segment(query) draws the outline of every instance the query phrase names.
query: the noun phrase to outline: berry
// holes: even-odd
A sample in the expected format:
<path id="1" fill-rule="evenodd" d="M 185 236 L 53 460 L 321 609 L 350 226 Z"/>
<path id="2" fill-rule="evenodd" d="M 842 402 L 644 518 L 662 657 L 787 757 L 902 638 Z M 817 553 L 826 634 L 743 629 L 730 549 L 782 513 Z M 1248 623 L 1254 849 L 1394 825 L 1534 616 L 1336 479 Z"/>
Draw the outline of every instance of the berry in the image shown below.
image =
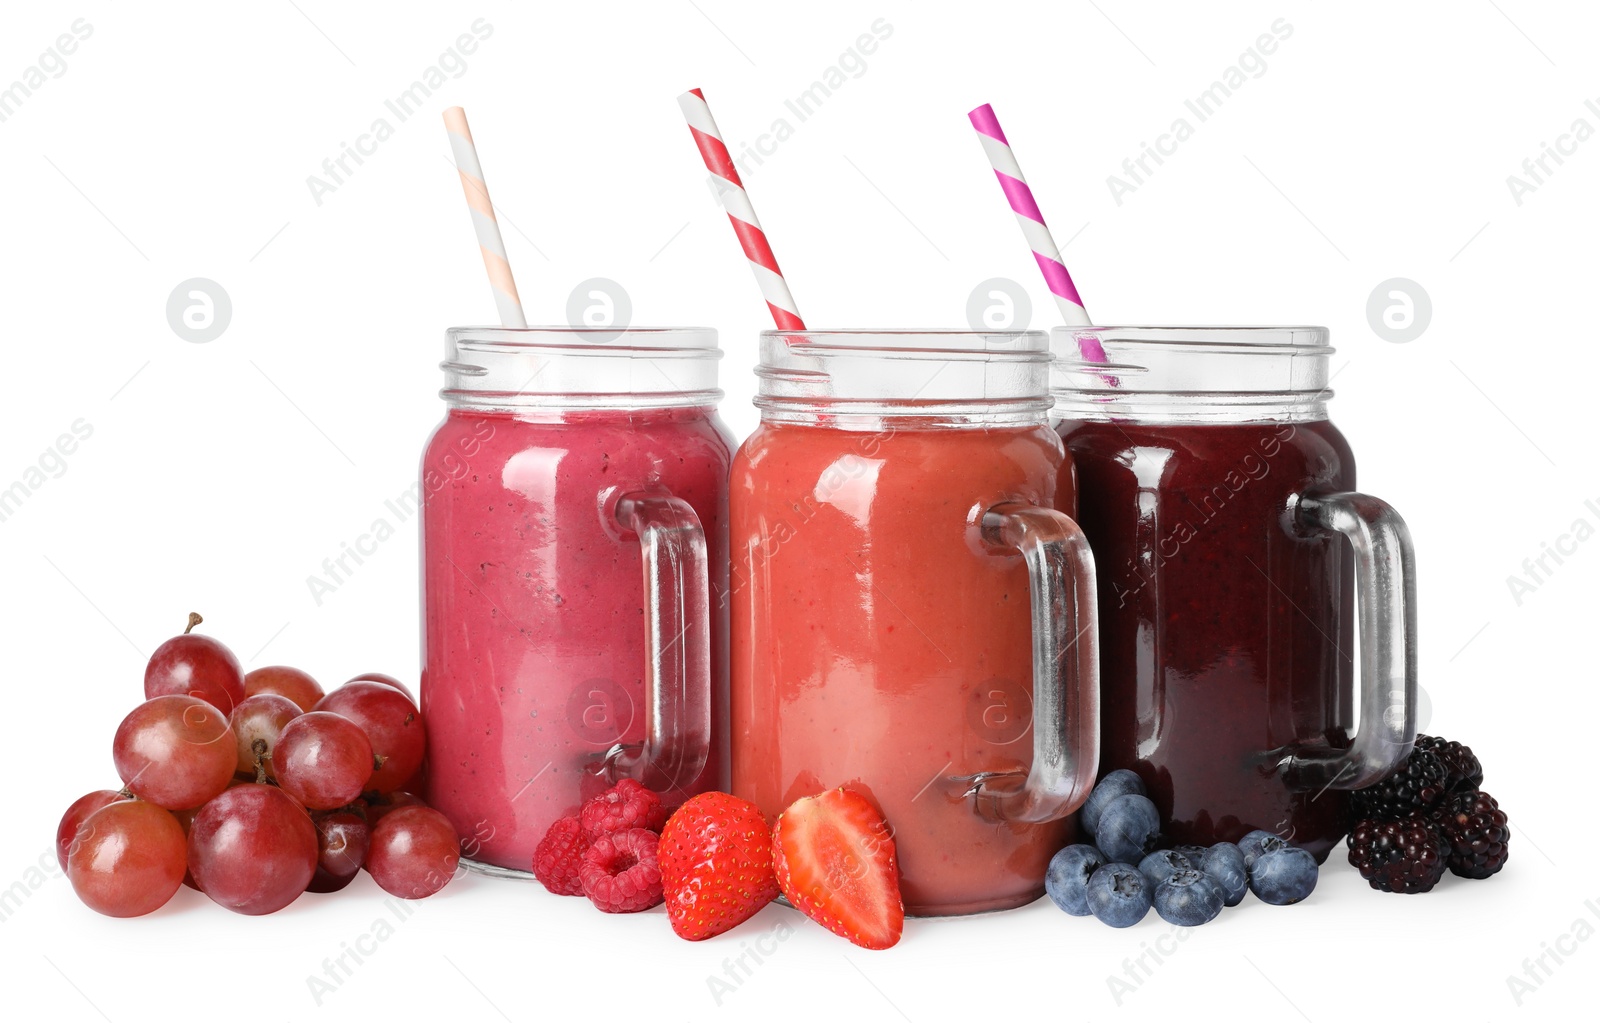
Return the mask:
<path id="1" fill-rule="evenodd" d="M 1092 875 L 1108 862 L 1105 857 L 1095 846 L 1080 844 L 1065 847 L 1056 853 L 1050 861 L 1045 880 L 1046 892 L 1054 903 L 1065 912 L 1075 916 L 1087 916 L 1092 914 L 1087 902 L 1087 885 Z"/>
<path id="2" fill-rule="evenodd" d="M 1269 849 L 1282 848 L 1288 844 L 1275 833 L 1263 830 L 1255 830 L 1244 836 L 1237 844 L 1242 855 L 1247 870 L 1252 868 L 1257 858 Z"/>
<path id="3" fill-rule="evenodd" d="M 1471 749 L 1461 743 L 1433 736 L 1419 735 L 1416 740 L 1415 748 L 1432 752 L 1442 763 L 1446 772 L 1445 784 L 1449 792 L 1456 793 L 1471 791 L 1480 788 L 1483 780 L 1483 767 Z"/>
<path id="4" fill-rule="evenodd" d="M 203 700 L 185 695 L 163 695 L 144 702 L 127 715 L 117 729 L 113 743 L 113 762 L 126 787 L 136 796 L 170 810 L 195 808 L 224 792 L 233 778 L 237 758 L 236 741 L 225 714 Z"/>
<path id="5" fill-rule="evenodd" d="M 380 792 L 393 792 L 405 786 L 421 766 L 426 750 L 426 730 L 419 712 L 409 696 L 385 682 L 362 680 L 348 683 L 331 693 L 316 705 L 316 710 L 338 714 L 351 720 L 366 734 L 374 754 L 382 761 L 365 782 L 367 788 Z"/>
<path id="6" fill-rule="evenodd" d="M 585 853 L 580 873 L 584 893 L 598 909 L 608 913 L 631 913 L 645 910 L 663 902 L 663 883 L 658 858 L 659 837 L 648 829 L 634 828 L 598 836 Z"/>
<path id="7" fill-rule="evenodd" d="M 1280 848 L 1269 848 L 1260 855 L 1249 871 L 1250 888 L 1260 900 L 1270 905 L 1290 905 L 1300 902 L 1310 895 L 1316 886 L 1318 878 L 1318 866 L 1313 855 L 1307 850 L 1286 844 Z"/>
<path id="8" fill-rule="evenodd" d="M 147 700 L 166 695 L 184 695 L 202 699 L 226 715 L 245 697 L 242 671 L 238 660 L 228 647 L 211 637 L 190 632 L 203 619 L 191 611 L 185 632 L 166 641 L 157 648 L 147 663 L 144 680 L 144 692 Z"/>
<path id="9" fill-rule="evenodd" d="M 841 787 L 795 801 L 778 818 L 773 829 L 773 862 L 780 888 L 792 905 L 829 930 L 867 949 L 886 949 L 900 941 L 904 919 L 894 841 L 883 817 L 864 796 Z"/>
<path id="10" fill-rule="evenodd" d="M 132 917 L 150 913 L 164 905 L 180 887 L 185 873 L 184 831 L 171 813 L 150 802 L 122 799 L 103 806 L 83 820 L 81 840 L 69 855 L 67 872 L 74 891 L 85 904 L 97 912 L 114 917 Z"/>
<path id="11" fill-rule="evenodd" d="M 313 677 L 302 670 L 287 666 L 274 665 L 252 669 L 243 676 L 243 685 L 246 698 L 261 694 L 270 694 L 280 696 L 290 700 L 304 712 L 312 710 L 325 694 L 322 688 Z"/>
<path id="12" fill-rule="evenodd" d="M 535 877 L 553 894 L 565 896 L 580 896 L 584 894 L 580 873 L 584 856 L 590 844 L 584 833 L 578 816 L 566 816 L 555 821 L 535 848 L 532 867 Z"/>
<path id="13" fill-rule="evenodd" d="M 365 866 L 379 887 L 390 894 L 404 899 L 420 899 L 435 894 L 454 877 L 460 858 L 460 839 L 446 816 L 438 811 L 419 804 L 393 809 L 382 817 L 373 829 Z"/>
<path id="14" fill-rule="evenodd" d="M 259 765 L 269 778 L 276 777 L 271 755 L 280 735 L 289 722 L 301 715 L 302 709 L 287 697 L 264 692 L 248 696 L 236 705 L 228 718 L 235 737 L 237 754 L 236 770 L 255 777 Z"/>
<path id="15" fill-rule="evenodd" d="M 583 806 L 579 815 L 584 833 L 591 841 L 601 835 L 636 828 L 659 832 L 666 819 L 666 813 L 657 794 L 632 778 L 624 778 L 607 791 L 587 801 Z"/>
<path id="16" fill-rule="evenodd" d="M 1447 859 L 1450 872 L 1465 878 L 1482 879 L 1497 873 L 1505 864 L 1508 858 L 1509 832 L 1506 815 L 1492 796 L 1482 791 L 1468 791 L 1449 797 L 1432 819 L 1447 847 Z"/>
<path id="17" fill-rule="evenodd" d="M 1223 892 L 1225 907 L 1237 906 L 1242 900 L 1249 886 L 1249 875 L 1244 855 L 1237 844 L 1222 842 L 1205 850 L 1196 866 L 1214 881 Z"/>
<path id="18" fill-rule="evenodd" d="M 113 790 L 98 790 L 84 795 L 70 805 L 59 822 L 56 837 L 56 849 L 58 861 L 63 871 L 67 870 L 70 853 L 92 834 L 83 825 L 90 816 L 103 807 L 127 797 Z"/>
<path id="19" fill-rule="evenodd" d="M 1089 879 L 1086 891 L 1086 903 L 1093 915 L 1103 923 L 1119 928 L 1132 926 L 1142 920 L 1148 912 L 1152 903 L 1151 891 L 1147 881 L 1137 868 L 1125 863 L 1109 863 L 1098 868 Z"/>
<path id="20" fill-rule="evenodd" d="M 668 917 L 675 934 L 689 941 L 700 940 L 722 933 L 747 920 L 778 896 L 779 886 L 772 862 L 773 841 L 764 817 L 756 805 L 724 793 L 710 792 L 691 797 L 671 816 L 660 833 L 659 860 Z"/>
<path id="21" fill-rule="evenodd" d="M 1163 881 L 1180 870 L 1197 870 L 1199 865 L 1197 861 L 1192 861 L 1186 856 L 1174 850 L 1160 850 L 1147 854 L 1137 865 L 1153 890 Z"/>
<path id="22" fill-rule="evenodd" d="M 363 730 L 352 721 L 336 713 L 314 711 L 294 717 L 284 728 L 273 751 L 275 777 L 282 788 L 310 810 L 331 810 L 344 806 L 360 796 L 374 770 L 374 756 L 372 746 Z"/>
<path id="23" fill-rule="evenodd" d="M 1100 779 L 1079 811 L 1079 821 L 1086 833 L 1092 837 L 1096 836 L 1101 815 L 1110 802 L 1122 795 L 1131 794 L 1146 795 L 1146 788 L 1140 777 L 1131 770 L 1120 769 L 1111 772 Z"/>
<path id="24" fill-rule="evenodd" d="M 315 822 L 318 833 L 318 858 L 316 870 L 307 890 L 316 893 L 327 893 L 341 890 L 353 880 L 362 866 L 370 845 L 371 829 L 365 820 L 353 812 L 337 812 L 319 815 Z"/>
<path id="25" fill-rule="evenodd" d="M 1352 794 L 1352 808 L 1356 818 L 1398 819 L 1414 813 L 1426 813 L 1435 807 L 1445 794 L 1447 773 L 1443 761 L 1432 751 L 1420 747 L 1414 749 L 1390 775 L 1366 789 L 1358 790 Z"/>
<path id="26" fill-rule="evenodd" d="M 1186 858 L 1195 869 L 1199 869 L 1201 861 L 1208 850 L 1206 846 L 1192 845 L 1175 845 L 1172 850 Z"/>
<path id="27" fill-rule="evenodd" d="M 1204 874 L 1192 868 L 1175 872 L 1156 887 L 1152 900 L 1154 907 L 1162 919 L 1175 925 L 1189 927 L 1200 926 L 1216 918 L 1224 907 L 1225 899 L 1221 886 Z"/>
<path id="28" fill-rule="evenodd" d="M 1098 827 L 1095 832 L 1096 844 L 1110 861 L 1135 864 L 1153 849 L 1160 837 L 1160 819 L 1155 806 L 1145 795 L 1129 793 L 1117 797 L 1104 807 L 1098 819 Z"/>
<path id="29" fill-rule="evenodd" d="M 205 804 L 194 818 L 188 834 L 188 863 L 196 886 L 224 908 L 248 915 L 261 915 L 282 909 L 304 892 L 314 875 L 318 859 L 317 830 L 304 808 L 281 789 L 263 784 L 244 784 L 231 788 Z"/>
<path id="30" fill-rule="evenodd" d="M 1373 888 L 1382 891 L 1412 894 L 1430 891 L 1444 875 L 1447 869 L 1448 845 L 1426 819 L 1418 814 L 1395 820 L 1365 819 L 1357 822 L 1347 839 L 1348 858 Z"/>

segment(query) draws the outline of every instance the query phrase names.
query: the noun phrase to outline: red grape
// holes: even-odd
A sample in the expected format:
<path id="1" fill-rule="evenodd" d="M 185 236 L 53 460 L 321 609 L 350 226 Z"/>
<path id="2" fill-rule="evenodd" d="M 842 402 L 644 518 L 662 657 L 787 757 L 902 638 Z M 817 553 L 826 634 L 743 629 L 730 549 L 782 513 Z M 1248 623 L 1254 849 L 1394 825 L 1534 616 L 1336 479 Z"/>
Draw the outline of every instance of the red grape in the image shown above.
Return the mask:
<path id="1" fill-rule="evenodd" d="M 410 781 L 421 765 L 426 751 L 426 732 L 420 713 L 407 696 L 384 683 L 366 680 L 350 682 L 331 693 L 318 704 L 317 710 L 340 714 L 357 724 L 370 740 L 373 752 L 383 760 L 365 784 L 368 789 L 383 792 L 395 791 Z"/>
<path id="2" fill-rule="evenodd" d="M 418 705 L 417 700 L 409 688 L 393 676 L 384 673 L 373 672 L 361 674 L 353 678 L 346 683 L 368 681 L 375 682 L 386 685 L 400 692 L 408 698 L 414 706 Z"/>
<path id="3" fill-rule="evenodd" d="M 303 712 L 290 698 L 266 692 L 248 696 L 235 707 L 230 717 L 230 724 L 236 739 L 236 770 L 254 777 L 259 757 L 268 777 L 276 776 L 270 756 L 285 726 Z M 259 751 L 255 744 L 259 741 L 262 745 Z"/>
<path id="4" fill-rule="evenodd" d="M 338 812 L 320 816 L 315 822 L 319 839 L 319 852 L 317 869 L 308 889 L 312 892 L 325 893 L 341 890 L 352 881 L 365 861 L 371 838 L 371 830 L 367 822 L 355 813 Z"/>
<path id="5" fill-rule="evenodd" d="M 260 915 L 283 909 L 304 891 L 315 873 L 318 856 L 317 830 L 306 810 L 279 788 L 262 784 L 240 784 L 209 802 L 196 814 L 188 839 L 189 868 L 199 888 L 218 904 L 241 914 Z"/>
<path id="6" fill-rule="evenodd" d="M 56 849 L 59 863 L 64 872 L 68 868 L 69 854 L 90 835 L 82 826 L 87 818 L 101 808 L 114 802 L 128 798 L 114 790 L 97 790 L 81 797 L 70 805 L 59 823 L 56 838 Z"/>
<path id="7" fill-rule="evenodd" d="M 312 810 L 329 810 L 343 806 L 360 796 L 374 770 L 374 749 L 360 726 L 346 717 L 326 711 L 312 711 L 291 720 L 278 738 L 273 755 L 276 777 L 281 788 Z"/>
<path id="8" fill-rule="evenodd" d="M 303 711 L 310 711 L 325 694 L 322 688 L 311 675 L 299 669 L 287 666 L 276 665 L 256 668 L 243 675 L 244 692 L 247 697 L 263 693 L 275 694 L 290 699 Z"/>
<path id="9" fill-rule="evenodd" d="M 185 695 L 165 695 L 144 702 L 127 715 L 114 735 L 113 756 L 118 775 L 132 793 L 169 810 L 197 807 L 226 790 L 238 763 L 235 737 L 224 715 L 206 701 Z"/>
<path id="10" fill-rule="evenodd" d="M 242 670 L 239 661 L 226 646 L 211 637 L 189 632 L 201 620 L 199 615 L 191 613 L 189 626 L 184 633 L 161 644 L 152 655 L 146 667 L 144 686 L 146 699 L 167 695 L 189 695 L 205 700 L 227 715 L 245 695 Z"/>
<path id="11" fill-rule="evenodd" d="M 459 862 L 460 850 L 457 834 L 447 818 L 440 812 L 424 806 L 409 806 L 395 809 L 383 816 L 373 831 L 365 866 L 379 886 L 391 895 L 407 899 L 425 898 L 442 889 L 452 878 Z"/>
<path id="12" fill-rule="evenodd" d="M 123 799 L 104 806 L 83 820 L 83 837 L 69 858 L 67 872 L 74 890 L 88 907 L 111 917 L 130 917 L 148 914 L 164 905 L 179 888 L 185 872 L 185 852 L 182 828 L 170 812 L 150 802 Z"/>
<path id="13" fill-rule="evenodd" d="M 424 799 L 404 790 L 379 795 L 368 804 L 367 815 L 368 822 L 374 827 L 384 816 L 393 811 L 408 806 L 426 806 Z"/>

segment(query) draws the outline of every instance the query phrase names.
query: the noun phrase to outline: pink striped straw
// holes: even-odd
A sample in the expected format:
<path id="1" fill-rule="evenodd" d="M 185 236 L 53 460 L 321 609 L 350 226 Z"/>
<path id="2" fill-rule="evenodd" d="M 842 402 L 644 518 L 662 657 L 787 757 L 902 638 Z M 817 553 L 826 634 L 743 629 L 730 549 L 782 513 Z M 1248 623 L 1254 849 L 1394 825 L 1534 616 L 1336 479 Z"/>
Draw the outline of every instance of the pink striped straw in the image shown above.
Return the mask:
<path id="1" fill-rule="evenodd" d="M 697 88 L 680 95 L 678 102 L 707 169 L 718 181 L 718 193 L 778 330 L 802 331 L 806 328 L 751 203 L 701 90 Z"/>
<path id="2" fill-rule="evenodd" d="M 492 288 L 502 326 L 524 329 L 527 325 L 506 252 L 464 111 L 460 106 L 445 109 L 443 115 L 454 157 L 485 266 Z"/>
<path id="3" fill-rule="evenodd" d="M 1091 321 L 1028 184 L 991 106 L 985 104 L 969 112 L 969 118 L 1037 262 L 1066 326 L 1090 326 Z M 1079 342 L 1086 359 L 1098 362 L 1108 361 L 1098 340 L 1091 337 L 1080 337 Z"/>

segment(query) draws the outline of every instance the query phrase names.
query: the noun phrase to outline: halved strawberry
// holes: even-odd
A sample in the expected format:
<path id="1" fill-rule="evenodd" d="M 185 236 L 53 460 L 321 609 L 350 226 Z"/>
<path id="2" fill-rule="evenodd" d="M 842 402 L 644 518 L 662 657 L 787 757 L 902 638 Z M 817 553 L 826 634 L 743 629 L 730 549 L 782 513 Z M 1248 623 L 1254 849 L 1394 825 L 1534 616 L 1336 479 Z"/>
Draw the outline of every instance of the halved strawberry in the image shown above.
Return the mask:
<path id="1" fill-rule="evenodd" d="M 669 920 L 675 933 L 688 940 L 701 940 L 719 934 L 747 920 L 778 896 L 778 887 L 772 867 L 772 840 L 765 818 L 754 804 L 724 793 L 709 792 L 692 797 L 670 816 L 663 828 L 657 854 Z"/>
<path id="2" fill-rule="evenodd" d="M 773 858 L 780 888 L 792 905 L 831 931 L 866 949 L 886 949 L 899 942 L 904 919 L 893 839 L 884 820 L 868 800 L 856 792 L 841 788 L 796 801 L 780 815 L 773 829 Z"/>

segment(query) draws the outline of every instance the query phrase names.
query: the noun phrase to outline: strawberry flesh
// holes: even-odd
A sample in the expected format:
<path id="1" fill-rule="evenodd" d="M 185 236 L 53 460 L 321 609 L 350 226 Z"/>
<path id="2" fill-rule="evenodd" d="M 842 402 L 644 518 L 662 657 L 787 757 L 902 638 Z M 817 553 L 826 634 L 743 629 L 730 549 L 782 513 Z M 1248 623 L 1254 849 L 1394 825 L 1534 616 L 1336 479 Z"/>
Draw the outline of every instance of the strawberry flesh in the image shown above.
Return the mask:
<path id="1" fill-rule="evenodd" d="M 842 787 L 796 801 L 780 815 L 774 828 L 773 857 L 780 888 L 791 904 L 834 933 L 868 949 L 886 949 L 899 942 L 904 919 L 893 839 L 883 818 L 865 797 Z"/>

